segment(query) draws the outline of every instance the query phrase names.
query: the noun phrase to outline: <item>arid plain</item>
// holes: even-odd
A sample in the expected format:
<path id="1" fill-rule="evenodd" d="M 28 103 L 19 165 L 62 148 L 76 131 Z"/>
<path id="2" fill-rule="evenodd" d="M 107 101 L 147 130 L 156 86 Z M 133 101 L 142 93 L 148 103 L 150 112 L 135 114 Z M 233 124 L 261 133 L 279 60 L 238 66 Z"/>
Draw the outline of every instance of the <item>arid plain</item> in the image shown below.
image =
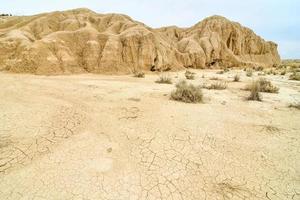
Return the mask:
<path id="1" fill-rule="evenodd" d="M 87 74 L 63 76 L 39 76 L 23 74 L 0 73 L 0 199 L 108 199 L 112 200 L 165 199 L 273 199 L 300 199 L 300 122 L 300 111 L 288 106 L 300 100 L 300 82 L 289 80 L 287 75 L 268 75 L 264 76 L 280 89 L 278 94 L 262 93 L 263 101 L 246 101 L 249 91 L 244 91 L 245 85 L 258 78 L 258 72 L 254 72 L 253 77 L 247 77 L 243 71 L 233 70 L 223 74 L 216 74 L 217 70 L 194 70 L 196 76 L 194 80 L 186 80 L 195 85 L 212 82 L 216 78 L 227 82 L 227 88 L 223 90 L 214 90 L 202 89 L 204 99 L 202 104 L 189 104 L 170 100 L 170 94 L 179 80 L 184 79 L 184 71 L 168 73 L 174 84 L 157 84 L 158 73 L 146 74 L 145 78 L 136 78 L 131 75 L 112 76 Z M 233 78 L 236 73 L 241 74 L 239 82 L 232 82 Z"/>

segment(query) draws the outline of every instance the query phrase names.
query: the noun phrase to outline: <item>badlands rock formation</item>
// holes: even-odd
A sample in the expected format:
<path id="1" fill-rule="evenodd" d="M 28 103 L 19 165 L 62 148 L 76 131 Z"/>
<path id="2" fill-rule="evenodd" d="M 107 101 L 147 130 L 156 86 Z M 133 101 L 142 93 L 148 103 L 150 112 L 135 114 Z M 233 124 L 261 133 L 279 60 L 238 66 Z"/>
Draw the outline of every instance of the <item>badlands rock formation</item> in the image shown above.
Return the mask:
<path id="1" fill-rule="evenodd" d="M 151 28 L 124 15 L 116 14 L 99 14 L 87 9 L 78 9 L 61 12 L 55 12 L 29 16 L 0 17 L 0 70 L 6 70 L 14 72 L 24 72 L 40 74 L 54 74 L 83 72 L 104 73 L 129 72 L 135 70 L 174 70 L 186 67 L 202 68 L 223 66 L 227 67 L 260 66 L 268 67 L 280 62 L 276 44 L 272 42 L 267 42 L 258 36 L 251 30 L 220 16 L 214 16 L 207 18 L 190 28 L 166 27 L 158 29 Z"/>

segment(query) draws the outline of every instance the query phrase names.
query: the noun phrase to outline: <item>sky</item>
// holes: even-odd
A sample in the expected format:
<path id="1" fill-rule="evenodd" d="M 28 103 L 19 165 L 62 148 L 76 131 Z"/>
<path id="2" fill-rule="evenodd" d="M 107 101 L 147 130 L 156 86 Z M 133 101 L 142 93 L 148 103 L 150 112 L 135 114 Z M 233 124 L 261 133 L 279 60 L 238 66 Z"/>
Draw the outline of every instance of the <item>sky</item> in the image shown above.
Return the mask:
<path id="1" fill-rule="evenodd" d="M 188 27 L 193 25 L 205 18 L 212 15 L 221 15 L 231 20 L 236 21 L 247 27 L 251 28 L 255 32 L 266 40 L 273 41 L 279 45 L 279 51 L 281 58 L 286 59 L 300 58 L 300 0 L 125 0 L 59 0 L 0 0 L 0 13 L 10 13 L 16 15 L 29 15 L 58 10 L 64 10 L 84 7 L 100 13 L 120 13 L 128 15 L 135 20 L 140 21 L 151 27 L 155 28 L 165 26 L 175 25 L 181 27 Z"/>

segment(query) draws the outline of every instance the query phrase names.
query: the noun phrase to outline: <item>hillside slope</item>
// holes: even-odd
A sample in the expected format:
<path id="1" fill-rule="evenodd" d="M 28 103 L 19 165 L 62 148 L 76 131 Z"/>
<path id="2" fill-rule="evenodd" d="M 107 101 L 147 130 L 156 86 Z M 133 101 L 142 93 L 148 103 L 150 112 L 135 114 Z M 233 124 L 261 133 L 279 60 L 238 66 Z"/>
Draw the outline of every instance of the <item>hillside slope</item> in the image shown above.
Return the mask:
<path id="1" fill-rule="evenodd" d="M 126 15 L 114 14 L 99 14 L 87 9 L 77 9 L 68 11 L 47 13 L 31 16 L 24 16 L 4 17 L 0 18 L 0 69 L 14 72 L 44 74 L 79 73 L 83 72 L 104 73 L 124 73 L 136 70 L 163 70 L 178 69 L 186 67 L 201 68 L 224 66 L 230 67 L 253 66 L 271 66 L 280 62 L 276 44 L 272 42 L 267 42 L 258 36 L 251 30 L 220 16 L 212 16 L 189 28 L 167 27 L 156 29 L 151 28 L 142 23 L 133 20 Z"/>

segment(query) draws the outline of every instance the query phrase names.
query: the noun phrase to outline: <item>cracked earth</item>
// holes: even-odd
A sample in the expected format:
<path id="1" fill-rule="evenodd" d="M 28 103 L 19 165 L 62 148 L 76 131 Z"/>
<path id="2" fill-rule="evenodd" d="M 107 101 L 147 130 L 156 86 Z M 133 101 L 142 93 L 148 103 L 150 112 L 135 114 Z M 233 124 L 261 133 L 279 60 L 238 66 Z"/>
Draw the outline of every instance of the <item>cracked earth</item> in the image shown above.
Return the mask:
<path id="1" fill-rule="evenodd" d="M 154 83 L 158 75 L 146 75 L 146 79 L 139 79 L 127 76 L 79 75 L 51 77 L 0 73 L 0 199 L 58 199 L 149 200 L 187 200 L 202 199 L 207 200 L 248 199 L 284 200 L 291 199 L 300 200 L 300 111 L 293 108 L 288 108 L 288 104 L 300 100 L 300 83 L 277 76 L 269 76 L 273 83 L 281 88 L 279 94 L 263 94 L 263 102 L 251 102 L 243 100 L 249 93 L 240 89 L 252 79 L 242 75 L 242 82 L 231 82 L 234 72 L 216 76 L 216 71 L 198 71 L 197 80 L 189 81 L 198 84 L 209 81 L 211 77 L 218 77 L 228 81 L 228 89 L 222 91 L 204 90 L 205 102 L 201 104 L 187 104 L 169 100 L 169 95 L 175 85 L 162 85 Z M 175 83 L 183 77 L 184 72 L 170 73 Z M 204 73 L 206 78 L 201 78 Z"/>

